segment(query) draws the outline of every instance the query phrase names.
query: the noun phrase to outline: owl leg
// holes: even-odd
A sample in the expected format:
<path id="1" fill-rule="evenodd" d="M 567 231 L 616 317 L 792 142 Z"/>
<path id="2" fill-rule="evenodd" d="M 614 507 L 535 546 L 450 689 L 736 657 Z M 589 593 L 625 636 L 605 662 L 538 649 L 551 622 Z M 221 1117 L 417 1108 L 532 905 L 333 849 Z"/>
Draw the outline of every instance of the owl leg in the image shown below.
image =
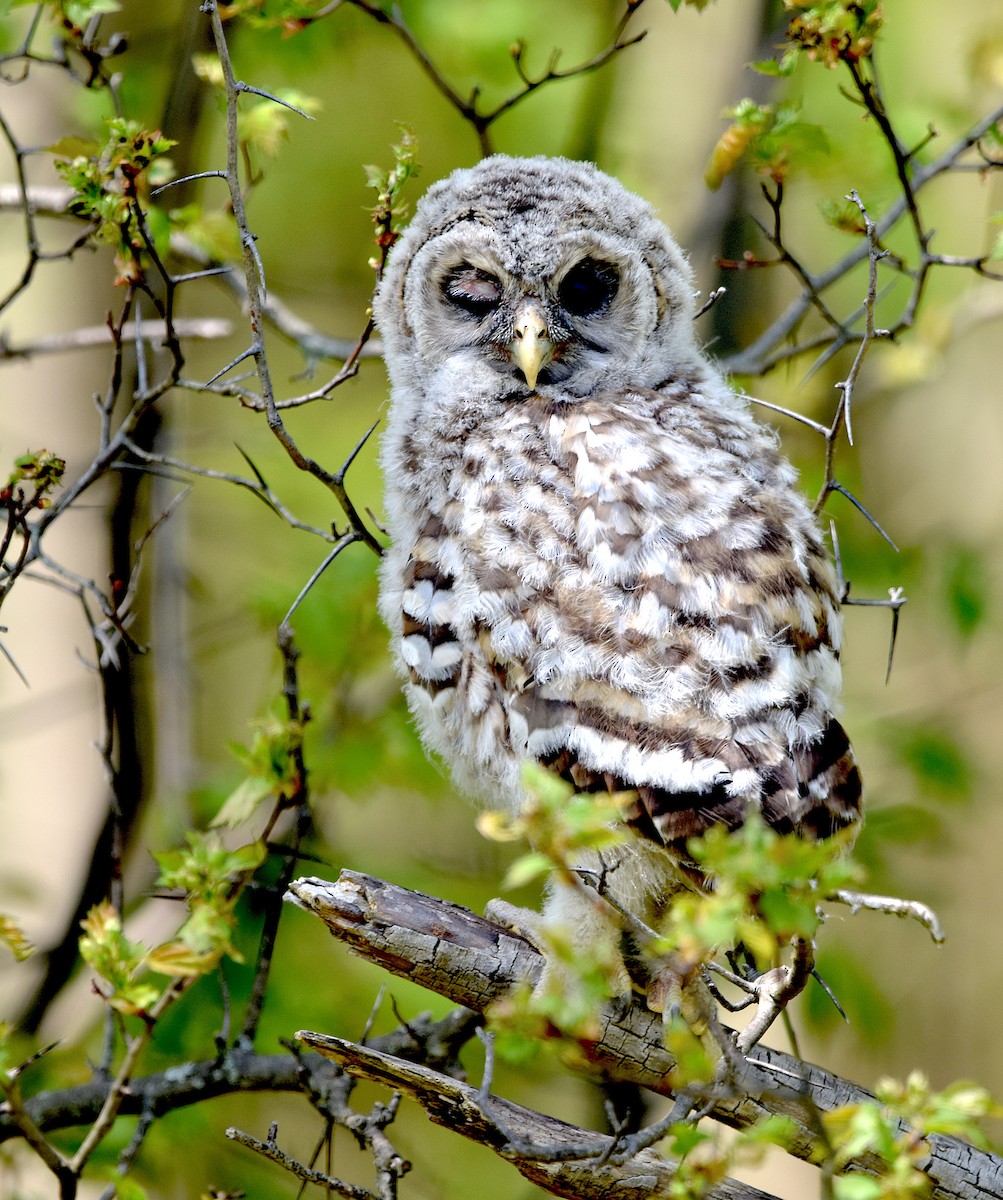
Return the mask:
<path id="1" fill-rule="evenodd" d="M 541 927 L 544 919 L 543 914 L 531 909 L 514 905 L 500 898 L 493 898 L 485 905 L 484 916 L 489 920 L 515 933 L 530 943 L 542 954 L 546 954 L 546 942 L 541 932 Z"/>
<path id="2" fill-rule="evenodd" d="M 513 930 L 533 944 L 545 958 L 543 972 L 534 989 L 534 995 L 572 995 L 581 989 L 582 976 L 598 968 L 606 978 L 611 997 L 616 1002 L 629 1003 L 634 989 L 621 946 L 621 931 L 615 920 L 615 913 L 608 911 L 601 898 L 567 883 L 554 883 L 541 912 L 518 907 L 499 899 L 492 899 L 485 908 L 487 918 Z"/>

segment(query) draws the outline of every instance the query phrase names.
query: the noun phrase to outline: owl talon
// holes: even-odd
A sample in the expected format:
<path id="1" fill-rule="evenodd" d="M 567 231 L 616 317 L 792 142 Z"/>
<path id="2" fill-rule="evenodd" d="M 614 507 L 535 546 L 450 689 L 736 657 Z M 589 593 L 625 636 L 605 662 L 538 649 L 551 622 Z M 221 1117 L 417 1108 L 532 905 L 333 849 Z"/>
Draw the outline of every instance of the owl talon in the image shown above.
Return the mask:
<path id="1" fill-rule="evenodd" d="M 546 938 L 542 935 L 541 930 L 545 919 L 543 914 L 530 909 L 514 905 L 500 898 L 493 898 L 485 904 L 484 914 L 487 919 L 509 930 L 534 946 L 541 954 L 546 955 L 547 951 Z"/>

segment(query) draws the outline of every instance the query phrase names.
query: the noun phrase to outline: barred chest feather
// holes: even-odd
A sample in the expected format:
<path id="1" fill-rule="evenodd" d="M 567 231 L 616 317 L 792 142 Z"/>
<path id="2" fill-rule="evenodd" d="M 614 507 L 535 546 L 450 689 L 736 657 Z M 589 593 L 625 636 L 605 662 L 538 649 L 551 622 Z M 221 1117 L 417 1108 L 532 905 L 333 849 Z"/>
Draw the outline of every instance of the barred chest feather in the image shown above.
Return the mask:
<path id="1" fill-rule="evenodd" d="M 637 796 L 628 821 L 653 842 L 673 847 L 717 821 L 736 827 L 752 805 L 777 829 L 825 837 L 858 817 L 861 784 L 848 741 L 834 714 L 839 690 L 840 615 L 834 576 L 816 527 L 772 438 L 732 397 L 703 396 L 682 383 L 656 391 L 623 391 L 560 404 L 537 397 L 494 405 L 466 430 L 435 429 L 435 423 L 402 431 L 387 450 L 388 506 L 396 539 L 384 562 L 381 606 L 424 742 L 448 762 L 460 787 L 493 806 L 518 805 L 520 761 L 535 758 L 583 790 L 633 790 Z"/>

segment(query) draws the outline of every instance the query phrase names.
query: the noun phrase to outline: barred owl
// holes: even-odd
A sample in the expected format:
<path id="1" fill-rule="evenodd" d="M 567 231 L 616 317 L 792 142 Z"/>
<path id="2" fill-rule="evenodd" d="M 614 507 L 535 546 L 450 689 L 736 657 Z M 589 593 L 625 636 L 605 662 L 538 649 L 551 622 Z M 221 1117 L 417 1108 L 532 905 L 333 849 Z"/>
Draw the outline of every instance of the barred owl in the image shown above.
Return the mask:
<path id="1" fill-rule="evenodd" d="M 694 331 L 693 280 L 683 254 L 649 205 L 588 163 L 495 155 L 432 186 L 391 256 L 375 305 L 393 391 L 382 455 L 391 546 L 382 566 L 381 608 L 421 738 L 449 766 L 460 789 L 494 808 L 522 803 L 521 763 L 535 759 L 582 791 L 628 791 L 627 837 L 602 863 L 610 896 L 652 922 L 680 883 L 686 840 L 717 823 L 736 828 L 755 810 L 776 830 L 821 839 L 859 820 L 861 782 L 848 740 L 835 715 L 840 684 L 840 612 L 834 574 L 818 530 L 770 431 L 758 424 L 700 349 Z M 583 942 L 600 934 L 592 908 L 559 888 L 548 909 L 570 922 Z"/>

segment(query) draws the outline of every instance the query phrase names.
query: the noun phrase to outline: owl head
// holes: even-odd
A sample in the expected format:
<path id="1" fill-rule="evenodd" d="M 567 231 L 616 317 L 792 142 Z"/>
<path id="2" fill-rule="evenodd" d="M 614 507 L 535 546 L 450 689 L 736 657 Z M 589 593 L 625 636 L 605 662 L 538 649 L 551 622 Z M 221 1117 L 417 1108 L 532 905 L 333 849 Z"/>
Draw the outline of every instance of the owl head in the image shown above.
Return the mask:
<path id="1" fill-rule="evenodd" d="M 506 403 L 535 393 L 554 401 L 574 400 L 607 389 L 654 388 L 682 375 L 703 373 L 708 368 L 694 337 L 693 279 L 682 252 L 649 205 L 591 164 L 552 158 L 516 158 L 498 155 L 456 172 L 432 186 L 417 207 L 413 220 L 392 252 L 376 300 L 376 314 L 394 387 L 427 398 L 462 395 L 468 403 Z"/>

